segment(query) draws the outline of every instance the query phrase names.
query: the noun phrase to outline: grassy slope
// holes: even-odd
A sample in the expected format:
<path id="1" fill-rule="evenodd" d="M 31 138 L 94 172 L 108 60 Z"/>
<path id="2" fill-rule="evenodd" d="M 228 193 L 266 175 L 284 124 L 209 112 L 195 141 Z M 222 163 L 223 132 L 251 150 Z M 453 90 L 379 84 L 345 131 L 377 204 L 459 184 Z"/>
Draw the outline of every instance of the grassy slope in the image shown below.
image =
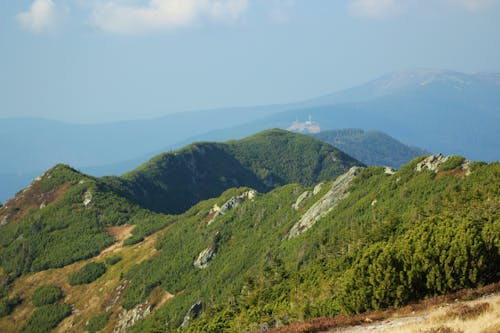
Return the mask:
<path id="1" fill-rule="evenodd" d="M 45 235 L 54 252 L 60 253 L 58 244 L 66 244 L 52 237 L 64 229 L 66 235 L 77 235 L 80 225 L 95 225 L 96 235 L 108 241 L 91 248 L 96 258 L 24 276 L 15 281 L 10 294 L 20 293 L 24 300 L 11 316 L 0 319 L 0 326 L 15 330 L 26 320 L 33 310 L 29 298 L 39 284 L 53 283 L 62 287 L 66 297 L 64 301 L 77 310 L 60 325 L 62 332 L 73 324 L 77 331 L 94 316 L 110 310 L 109 331 L 117 322 L 121 307 L 130 308 L 147 300 L 155 305 L 153 317 L 135 326 L 135 331 L 153 331 L 164 328 L 167 319 L 171 330 L 176 330 L 190 306 L 199 300 L 203 303 L 204 313 L 187 329 L 196 332 L 240 331 L 268 327 L 314 317 L 400 304 L 429 295 L 439 294 L 499 280 L 500 258 L 500 201 L 500 164 L 473 164 L 470 177 L 457 170 L 442 171 L 436 175 L 430 171 L 414 172 L 416 159 L 392 176 L 385 175 L 382 168 L 368 168 L 353 183 L 350 196 L 306 233 L 292 240 L 285 240 L 286 233 L 305 211 L 327 191 L 331 182 L 296 212 L 290 207 L 306 188 L 302 185 L 294 184 L 277 188 L 220 216 L 209 226 L 205 221 L 213 204 L 221 205 L 232 197 L 246 191 L 244 187 L 228 190 L 219 197 L 201 202 L 179 216 L 164 216 L 145 211 L 113 193 L 106 184 L 94 179 L 80 181 L 80 175 L 69 177 L 72 186 L 62 197 L 36 213 L 41 214 L 48 209 L 53 215 L 75 213 L 81 219 L 61 220 L 62 229 L 52 228 L 40 214 L 41 230 L 37 233 L 25 233 L 23 228 L 40 226 L 38 220 L 14 223 L 2 237 L 14 243 L 25 237 Z M 123 259 L 90 285 L 70 287 L 66 277 L 90 261 L 99 261 L 118 253 Z M 193 260 L 202 250 L 216 245 L 217 254 L 205 270 L 193 267 Z M 130 248 L 114 242 L 113 236 L 122 240 L 132 233 L 148 237 Z M 137 226 L 122 233 L 108 227 L 137 222 Z M 84 207 L 82 200 L 89 189 L 93 194 L 94 206 Z M 245 147 L 242 160 L 252 161 L 251 147 Z M 302 171 L 292 169 L 283 171 L 289 175 Z M 418 262 L 411 262 L 414 253 L 419 253 Z M 109 308 L 110 301 L 116 298 L 118 302 Z M 68 247 L 74 242 L 68 237 Z M 126 288 L 117 294 L 119 286 Z"/>
<path id="2" fill-rule="evenodd" d="M 379 168 L 369 168 L 358 177 L 350 196 L 314 227 L 303 235 L 289 241 L 284 240 L 284 235 L 314 199 L 297 213 L 289 207 L 303 190 L 295 185 L 285 186 L 247 203 L 210 226 L 202 223 L 210 205 L 194 207 L 189 218 L 178 223 L 158 242 L 159 254 L 152 260 L 144 263 L 126 275 L 132 282 L 124 300 L 141 301 L 140 292 L 159 285 L 172 293 L 180 293 L 154 318 L 167 318 L 172 329 L 176 328 L 191 305 L 197 301 L 204 301 L 205 313 L 191 327 L 191 331 L 239 331 L 288 323 L 300 319 L 402 304 L 425 296 L 445 293 L 498 280 L 500 229 L 498 211 L 499 203 L 500 164 L 475 165 L 471 177 L 443 172 L 437 175 L 430 171 L 414 172 L 415 160 L 393 176 L 388 176 Z M 210 245 L 217 232 L 220 236 L 218 254 L 206 270 L 193 268 L 192 261 L 200 251 Z M 146 331 L 161 324 L 153 319 L 137 327 L 136 331 Z M 414 253 L 421 253 L 416 262 L 410 261 Z M 396 249 L 392 256 L 384 256 L 392 248 Z M 401 262 L 383 261 L 394 257 Z M 385 268 L 395 275 L 385 274 Z M 434 240 L 425 239 L 433 234 Z"/>
<path id="3" fill-rule="evenodd" d="M 218 196 L 227 189 L 234 187 L 247 186 L 263 192 L 279 186 L 295 182 L 307 185 L 323 180 L 332 179 L 344 172 L 354 165 L 361 165 L 361 163 L 329 145 L 300 134 L 275 129 L 262 132 L 246 139 L 222 143 L 195 143 L 178 151 L 162 154 L 136 169 L 126 174 L 122 178 L 110 177 L 105 179 L 116 191 L 143 206 L 154 211 L 174 213 L 184 212 L 198 201 Z"/>

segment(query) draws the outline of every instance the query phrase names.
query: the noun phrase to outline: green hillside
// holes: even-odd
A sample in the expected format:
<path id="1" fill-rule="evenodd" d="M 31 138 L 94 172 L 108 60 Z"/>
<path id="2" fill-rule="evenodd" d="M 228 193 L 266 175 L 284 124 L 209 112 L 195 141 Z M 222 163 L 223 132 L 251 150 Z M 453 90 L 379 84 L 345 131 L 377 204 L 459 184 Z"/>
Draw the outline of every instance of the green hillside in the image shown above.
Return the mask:
<path id="1" fill-rule="evenodd" d="M 224 143 L 194 143 L 180 150 L 159 155 L 138 168 L 126 174 L 122 178 L 110 177 L 103 179 L 117 192 L 142 206 L 151 210 L 166 213 L 182 213 L 199 201 L 220 195 L 225 190 L 233 187 L 246 186 L 251 187 L 261 192 L 265 192 L 276 187 L 291 183 L 310 185 L 318 181 L 331 179 L 346 171 L 350 166 L 362 164 L 334 147 L 303 135 L 297 134 L 282 130 L 272 129 L 241 140 L 237 140 Z"/>
<path id="2" fill-rule="evenodd" d="M 364 131 L 360 129 L 343 129 L 339 130 L 329 130 L 313 135 L 314 138 L 330 144 L 336 147 L 369 166 L 388 166 L 397 169 L 416 157 L 428 154 L 425 150 L 416 147 L 412 147 L 404 144 L 392 137 L 382 132 L 376 131 Z"/>
<path id="3" fill-rule="evenodd" d="M 131 282 L 125 296 L 124 305 L 130 307 L 143 301 L 151 288 L 159 286 L 179 295 L 147 321 L 136 326 L 135 332 L 152 331 L 167 320 L 169 329 L 175 331 L 182 323 L 191 306 L 199 301 L 203 307 L 203 313 L 186 330 L 190 332 L 237 332 L 281 325 L 308 318 L 358 312 L 403 304 L 429 296 L 494 282 L 500 280 L 500 164 L 471 164 L 472 174 L 465 177 L 460 165 L 449 171 L 414 171 L 419 160 L 415 160 L 393 175 L 386 174 L 383 168 L 364 169 L 352 182 L 349 196 L 307 231 L 292 239 L 287 239 L 287 233 L 308 209 L 323 196 L 332 184 L 328 184 L 296 211 L 290 207 L 306 188 L 296 185 L 282 187 L 248 202 L 208 226 L 203 220 L 214 201 L 203 202 L 189 211 L 156 245 L 160 252 L 152 259 L 130 270 L 127 277 Z M 205 248 L 213 247 L 216 242 L 217 254 L 206 269 L 193 267 L 193 258 Z"/>
<path id="4" fill-rule="evenodd" d="M 0 209 L 0 221 L 6 221 L 0 229 L 0 327 L 7 332 L 29 331 L 37 328 L 57 327 L 57 331 L 208 332 L 239 332 L 263 330 L 315 317 L 327 317 L 401 305 L 428 297 L 500 281 L 500 163 L 475 163 L 458 156 L 446 157 L 439 155 L 414 159 L 396 172 L 380 167 L 363 168 L 343 153 L 310 137 L 272 129 L 246 139 L 222 144 L 196 143 L 181 150 L 161 155 L 121 178 L 92 178 L 61 164 L 48 171 Z M 183 201 L 175 197 L 176 192 L 182 199 L 209 196 L 176 216 L 150 211 L 145 203 L 169 206 L 168 199 Z M 192 178 L 189 187 L 194 194 L 181 188 L 169 193 Z"/>

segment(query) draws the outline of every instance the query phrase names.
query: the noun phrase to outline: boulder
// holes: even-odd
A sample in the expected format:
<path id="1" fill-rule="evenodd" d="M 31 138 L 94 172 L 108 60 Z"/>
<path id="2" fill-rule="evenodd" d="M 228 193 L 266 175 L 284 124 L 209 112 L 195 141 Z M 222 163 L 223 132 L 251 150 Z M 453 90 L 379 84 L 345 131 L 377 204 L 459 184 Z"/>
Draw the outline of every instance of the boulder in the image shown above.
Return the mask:
<path id="1" fill-rule="evenodd" d="M 342 200 L 349 194 L 348 190 L 351 183 L 361 169 L 360 167 L 352 167 L 348 172 L 338 177 L 333 184 L 331 189 L 312 206 L 290 230 L 287 235 L 288 240 L 301 234 L 313 226 L 316 222 L 327 214 Z"/>
<path id="2" fill-rule="evenodd" d="M 294 204 L 292 204 L 292 208 L 295 210 L 297 210 L 303 205 L 305 201 L 313 195 L 313 192 L 309 191 L 305 191 L 300 195 L 299 196 Z"/>

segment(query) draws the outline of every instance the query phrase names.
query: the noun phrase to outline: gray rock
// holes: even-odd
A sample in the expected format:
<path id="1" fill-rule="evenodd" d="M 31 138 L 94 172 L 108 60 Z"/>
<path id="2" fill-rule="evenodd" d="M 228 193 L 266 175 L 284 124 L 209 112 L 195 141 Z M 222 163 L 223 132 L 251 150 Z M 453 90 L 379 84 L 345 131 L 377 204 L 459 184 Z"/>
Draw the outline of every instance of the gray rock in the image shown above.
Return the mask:
<path id="1" fill-rule="evenodd" d="M 396 170 L 390 167 L 387 167 L 387 165 L 384 169 L 384 173 L 388 175 L 392 175 L 395 174 Z"/>
<path id="2" fill-rule="evenodd" d="M 309 191 L 305 191 L 299 196 L 294 204 L 292 204 L 292 208 L 295 210 L 298 210 L 305 202 L 305 201 L 313 195 L 313 192 Z"/>
<path id="3" fill-rule="evenodd" d="M 83 203 L 85 207 L 86 207 L 92 203 L 92 194 L 89 190 L 87 191 L 86 191 L 84 195 L 84 199 Z"/>
<path id="4" fill-rule="evenodd" d="M 183 322 L 180 327 L 181 328 L 185 328 L 189 325 L 190 321 L 195 319 L 201 314 L 202 308 L 202 303 L 200 302 L 196 302 L 198 303 L 193 304 L 184 317 Z"/>
<path id="5" fill-rule="evenodd" d="M 4 216 L 0 222 L 0 226 L 3 226 L 7 224 L 8 222 L 9 215 L 8 214 Z"/>
<path id="6" fill-rule="evenodd" d="M 145 302 L 136 306 L 132 309 L 128 310 L 124 310 L 118 313 L 119 320 L 114 329 L 113 328 L 113 333 L 122 333 L 126 332 L 136 323 L 144 319 L 150 315 L 152 310 L 152 306 L 148 304 L 148 301 Z"/>
<path id="7" fill-rule="evenodd" d="M 322 182 L 318 184 L 314 187 L 313 191 L 313 195 L 315 195 L 319 193 L 322 189 L 324 185 L 324 183 Z"/>
<path id="8" fill-rule="evenodd" d="M 203 269 L 207 267 L 209 262 L 212 260 L 215 255 L 215 250 L 213 247 L 209 247 L 211 248 L 204 249 L 196 258 L 193 264 L 194 266 L 198 268 Z"/>
<path id="9" fill-rule="evenodd" d="M 219 215 L 224 215 L 228 211 L 238 206 L 242 203 L 248 200 L 253 200 L 256 196 L 257 191 L 253 190 L 249 190 L 238 196 L 234 196 L 226 202 L 220 207 L 215 204 L 209 212 L 209 215 L 213 215 L 211 219 L 207 222 L 209 226 Z"/>
<path id="10" fill-rule="evenodd" d="M 425 169 L 432 170 L 430 171 L 438 172 L 439 167 L 449 158 L 445 157 L 441 154 L 436 154 L 438 155 L 433 155 L 429 156 L 417 164 L 416 169 L 416 171 L 422 171 Z"/>
<path id="11" fill-rule="evenodd" d="M 330 190 L 311 207 L 291 229 L 287 234 L 287 238 L 290 239 L 295 237 L 301 234 L 313 226 L 316 222 L 327 214 L 342 200 L 349 194 L 348 190 L 351 182 L 362 168 L 358 167 L 352 167 L 348 172 L 338 177 L 335 181 Z"/>

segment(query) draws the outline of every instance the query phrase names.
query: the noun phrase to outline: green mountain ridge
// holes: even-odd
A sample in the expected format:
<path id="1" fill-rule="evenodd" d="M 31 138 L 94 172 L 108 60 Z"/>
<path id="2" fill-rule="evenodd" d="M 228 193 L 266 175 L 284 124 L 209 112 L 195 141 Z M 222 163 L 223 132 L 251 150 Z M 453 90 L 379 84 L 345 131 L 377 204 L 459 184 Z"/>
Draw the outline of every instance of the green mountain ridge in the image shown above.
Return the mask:
<path id="1" fill-rule="evenodd" d="M 272 129 L 247 138 L 221 143 L 194 143 L 180 150 L 159 155 L 143 165 L 121 177 L 106 177 L 102 180 L 107 183 L 117 192 L 148 209 L 165 213 L 179 213 L 188 209 L 194 204 L 202 200 L 219 195 L 228 188 L 243 186 L 251 187 L 261 192 L 265 192 L 276 187 L 295 182 L 307 185 L 323 180 L 331 179 L 343 173 L 352 166 L 362 164 L 341 151 L 329 145 L 305 136 L 299 135 L 284 130 Z"/>
<path id="2" fill-rule="evenodd" d="M 331 316 L 401 305 L 427 297 L 500 281 L 500 163 L 476 163 L 457 157 L 432 156 L 416 158 L 395 172 L 381 167 L 360 167 L 360 163 L 334 148 L 307 136 L 272 129 L 249 138 L 224 144 L 197 143 L 178 151 L 163 154 L 120 178 L 92 178 L 62 164 L 53 168 L 0 209 L 0 221 L 8 215 L 7 223 L 0 228 L 0 326 L 7 332 L 57 325 L 56 332 L 72 331 L 193 332 L 229 332 L 260 331 L 310 318 Z M 195 176 L 191 190 L 207 190 L 187 199 L 199 201 L 182 213 L 170 216 L 161 212 L 172 197 L 165 194 Z M 59 286 L 64 296 L 57 303 L 35 308 L 32 298 L 45 285 Z M 85 285 L 73 285 L 69 280 L 93 266 L 100 268 L 99 274 L 84 276 Z M 56 317 L 46 314 L 50 306 L 61 311 Z M 162 195 L 161 201 L 146 201 L 157 194 Z M 203 166 L 222 169 L 201 172 Z M 146 209 L 147 204 L 158 212 Z"/>
<path id="3" fill-rule="evenodd" d="M 377 131 L 366 131 L 359 129 L 342 129 L 340 130 L 329 130 L 313 135 L 313 137 L 329 144 L 345 152 L 351 156 L 361 161 L 368 166 L 387 166 L 398 169 L 416 157 L 429 154 L 430 153 L 417 147 L 412 147 L 404 144 L 383 132 Z"/>

